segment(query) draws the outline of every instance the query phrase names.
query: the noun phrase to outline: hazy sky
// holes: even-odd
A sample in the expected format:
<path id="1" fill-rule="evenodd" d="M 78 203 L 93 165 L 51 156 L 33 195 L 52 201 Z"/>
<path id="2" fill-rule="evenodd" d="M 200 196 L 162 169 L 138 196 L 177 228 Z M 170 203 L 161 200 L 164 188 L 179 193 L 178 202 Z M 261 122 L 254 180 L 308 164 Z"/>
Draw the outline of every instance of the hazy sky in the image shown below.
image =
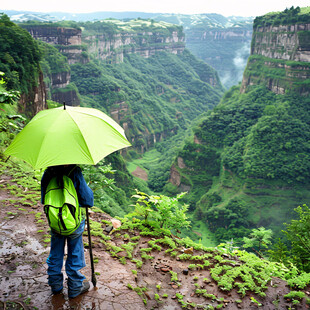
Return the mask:
<path id="1" fill-rule="evenodd" d="M 233 15 L 246 16 L 256 16 L 265 14 L 274 11 L 281 11 L 292 6 L 299 6 L 301 7 L 310 6 L 310 0 L 185 0 L 96 0 L 52 0 L 48 1 L 40 0 L 3 0 L 0 4 L 0 10 L 22 10 L 44 12 L 61 11 L 71 13 L 86 13 L 100 11 L 135 11 L 161 13 L 181 13 L 185 14 L 206 13 L 218 13 L 227 16 Z"/>

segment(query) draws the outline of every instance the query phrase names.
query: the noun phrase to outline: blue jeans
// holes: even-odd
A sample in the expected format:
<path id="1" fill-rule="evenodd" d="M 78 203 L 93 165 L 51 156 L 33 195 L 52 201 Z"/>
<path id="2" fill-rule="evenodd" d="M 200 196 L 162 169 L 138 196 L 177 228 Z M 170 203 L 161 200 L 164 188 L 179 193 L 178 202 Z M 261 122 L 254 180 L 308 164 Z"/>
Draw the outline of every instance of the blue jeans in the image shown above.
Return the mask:
<path id="1" fill-rule="evenodd" d="M 51 247 L 49 257 L 47 258 L 48 270 L 47 269 L 48 277 L 48 283 L 51 287 L 53 293 L 60 292 L 63 288 L 63 276 L 62 271 L 64 255 L 64 251 L 66 240 L 68 251 L 65 267 L 66 273 L 68 277 L 68 294 L 70 298 L 77 296 L 81 290 L 85 276 L 80 273 L 80 269 L 86 266 L 85 262 L 84 251 L 82 236 L 85 226 L 85 220 L 83 220 L 77 230 L 68 236 L 64 236 L 51 232 Z"/>

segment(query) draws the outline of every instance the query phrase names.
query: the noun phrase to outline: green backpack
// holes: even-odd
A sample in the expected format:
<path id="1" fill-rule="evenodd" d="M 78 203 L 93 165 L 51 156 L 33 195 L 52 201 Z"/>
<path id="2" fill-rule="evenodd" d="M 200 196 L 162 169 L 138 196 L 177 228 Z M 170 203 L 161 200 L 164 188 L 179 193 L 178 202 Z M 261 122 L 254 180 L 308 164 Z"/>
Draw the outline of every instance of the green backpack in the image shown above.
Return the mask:
<path id="1" fill-rule="evenodd" d="M 81 210 L 79 207 L 78 199 L 76 191 L 74 185 L 72 181 L 68 176 L 64 175 L 63 178 L 63 186 L 58 184 L 57 177 L 53 177 L 50 181 L 46 190 L 44 201 L 44 211 L 47 217 L 50 226 L 53 231 L 59 234 L 67 236 L 74 232 L 80 225 L 81 221 Z"/>

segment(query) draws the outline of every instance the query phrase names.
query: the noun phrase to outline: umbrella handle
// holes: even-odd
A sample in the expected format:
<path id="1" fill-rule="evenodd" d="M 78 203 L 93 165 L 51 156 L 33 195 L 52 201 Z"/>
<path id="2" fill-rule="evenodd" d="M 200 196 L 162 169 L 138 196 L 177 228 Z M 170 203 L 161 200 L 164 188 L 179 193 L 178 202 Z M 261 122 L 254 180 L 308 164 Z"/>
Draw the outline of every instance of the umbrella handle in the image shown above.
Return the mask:
<path id="1" fill-rule="evenodd" d="M 66 104 L 67 103 L 63 102 L 64 110 L 66 110 Z"/>
<path id="2" fill-rule="evenodd" d="M 90 259 L 91 265 L 92 276 L 91 279 L 93 286 L 96 287 L 97 279 L 96 281 L 94 266 L 93 258 L 92 247 L 91 238 L 90 227 L 89 218 L 88 207 L 86 207 L 86 211 L 87 225 L 88 238 L 89 246 Z"/>

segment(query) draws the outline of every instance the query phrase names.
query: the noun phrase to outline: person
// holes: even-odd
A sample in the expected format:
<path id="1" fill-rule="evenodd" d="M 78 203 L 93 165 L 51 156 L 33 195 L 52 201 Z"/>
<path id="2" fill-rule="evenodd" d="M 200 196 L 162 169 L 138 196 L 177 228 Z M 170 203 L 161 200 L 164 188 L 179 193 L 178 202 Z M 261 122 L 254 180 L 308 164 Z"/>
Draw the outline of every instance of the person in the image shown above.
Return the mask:
<path id="1" fill-rule="evenodd" d="M 84 178 L 80 167 L 76 165 L 61 165 L 46 168 L 41 180 L 41 201 L 44 205 L 44 199 L 47 187 L 51 179 L 56 176 L 62 180 L 62 176 L 65 175 L 69 176 L 73 182 L 77 193 L 79 205 L 82 211 L 82 220 L 80 225 L 72 234 L 65 236 L 59 234 L 51 230 L 51 244 L 50 253 L 47 259 L 48 271 L 48 284 L 50 285 L 53 294 L 63 293 L 63 276 L 62 269 L 63 265 L 65 244 L 67 243 L 67 257 L 65 265 L 65 270 L 68 277 L 68 294 L 69 298 L 73 298 L 89 290 L 90 286 L 89 281 L 84 281 L 86 278 L 79 270 L 86 266 L 85 261 L 83 241 L 82 236 L 85 226 L 85 221 L 86 207 L 92 207 L 94 199 L 92 190 L 88 186 Z"/>

